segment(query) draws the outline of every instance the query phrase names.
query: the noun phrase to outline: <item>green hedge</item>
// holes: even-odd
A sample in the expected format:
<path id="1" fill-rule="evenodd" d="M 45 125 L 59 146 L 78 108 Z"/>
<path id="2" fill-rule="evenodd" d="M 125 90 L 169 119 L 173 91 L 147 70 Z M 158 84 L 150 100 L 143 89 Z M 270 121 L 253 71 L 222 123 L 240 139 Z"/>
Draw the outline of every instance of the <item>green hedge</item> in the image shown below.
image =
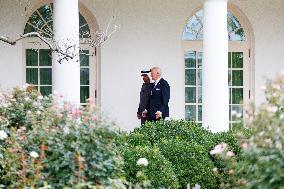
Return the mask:
<path id="1" fill-rule="evenodd" d="M 206 150 L 210 150 L 214 147 L 215 143 L 212 133 L 206 129 L 193 122 L 181 120 L 169 120 L 171 121 L 148 122 L 140 128 L 136 128 L 131 134 L 131 135 L 139 133 L 143 135 L 144 141 L 150 142 L 152 145 L 159 142 L 163 140 L 167 140 L 171 139 L 176 140 L 184 140 L 190 142 L 194 141 L 198 144 L 202 145 Z"/>
<path id="2" fill-rule="evenodd" d="M 144 170 L 147 178 L 151 183 L 151 188 L 155 189 L 158 188 L 179 188 L 179 184 L 173 168 L 171 163 L 161 154 L 160 150 L 156 147 L 144 146 L 145 147 L 139 146 L 130 146 L 124 149 L 124 162 L 125 160 L 124 168 L 126 175 L 126 180 L 133 184 L 140 183 L 141 181 L 137 176 L 138 171 Z M 144 167 L 137 165 L 137 160 L 140 158 L 146 158 L 149 162 L 148 166 Z"/>
<path id="3" fill-rule="evenodd" d="M 185 188 L 189 182 L 191 186 L 197 183 L 203 188 L 220 188 L 220 184 L 222 180 L 226 179 L 228 175 L 222 174 L 214 175 L 212 170 L 215 166 L 221 170 L 226 166 L 226 162 L 219 159 L 209 153 L 217 144 L 224 142 L 228 144 L 230 150 L 234 151 L 237 155 L 241 152 L 235 136 L 238 131 L 232 131 L 217 133 L 213 133 L 193 122 L 182 120 L 169 120 L 171 121 L 148 122 L 139 128 L 137 128 L 127 136 L 128 148 L 144 147 L 150 149 L 154 147 L 159 148 L 164 157 L 168 159 L 172 164 L 174 171 L 177 176 L 181 188 Z M 128 178 L 132 178 L 132 176 L 128 175 L 126 168 L 125 170 Z M 126 163 L 129 158 L 125 158 Z"/>
<path id="4" fill-rule="evenodd" d="M 186 141 L 168 140 L 160 142 L 159 147 L 162 153 L 172 164 L 174 168 L 182 188 L 186 188 L 187 184 L 190 184 L 192 186 L 196 184 L 201 184 L 203 188 L 215 188 L 216 184 L 216 180 L 217 180 L 212 171 L 214 165 L 211 159 L 209 158 L 208 153 L 204 147 L 194 142 L 190 143 Z"/>

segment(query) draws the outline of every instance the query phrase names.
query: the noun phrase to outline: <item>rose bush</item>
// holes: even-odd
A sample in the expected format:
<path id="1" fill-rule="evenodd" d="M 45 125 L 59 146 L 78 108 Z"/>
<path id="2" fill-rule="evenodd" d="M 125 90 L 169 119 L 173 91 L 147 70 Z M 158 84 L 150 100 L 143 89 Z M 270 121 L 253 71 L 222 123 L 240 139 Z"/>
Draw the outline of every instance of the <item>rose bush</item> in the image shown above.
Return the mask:
<path id="1" fill-rule="evenodd" d="M 238 134 L 239 141 L 241 149 L 240 157 L 238 159 L 234 156 L 228 157 L 228 148 L 216 155 L 224 161 L 228 162 L 227 166 L 221 171 L 226 173 L 228 176 L 228 180 L 223 180 L 222 184 L 223 188 L 247 188 L 251 189 L 255 188 L 264 189 L 279 189 L 284 188 L 284 147 L 284 114 L 283 110 L 284 104 L 284 73 L 280 73 L 275 80 L 268 80 L 266 86 L 264 87 L 266 99 L 264 102 L 257 107 L 253 104 L 245 109 L 245 115 L 244 124 L 250 131 L 251 135 L 248 137 L 242 133 Z"/>
<path id="2" fill-rule="evenodd" d="M 123 162 L 118 149 L 121 143 L 121 137 L 123 134 L 114 124 L 108 121 L 99 114 L 93 102 L 91 102 L 85 107 L 77 107 L 63 101 L 63 99 L 57 95 L 51 95 L 47 97 L 42 97 L 37 91 L 27 87 L 18 88 L 6 93 L 1 93 L 0 98 L 0 128 L 1 132 L 0 151 L 0 182 L 3 188 L 29 188 L 47 187 L 54 188 L 75 187 L 79 188 L 100 186 L 101 187 L 121 188 L 124 186 L 122 178 L 123 174 L 122 168 Z"/>

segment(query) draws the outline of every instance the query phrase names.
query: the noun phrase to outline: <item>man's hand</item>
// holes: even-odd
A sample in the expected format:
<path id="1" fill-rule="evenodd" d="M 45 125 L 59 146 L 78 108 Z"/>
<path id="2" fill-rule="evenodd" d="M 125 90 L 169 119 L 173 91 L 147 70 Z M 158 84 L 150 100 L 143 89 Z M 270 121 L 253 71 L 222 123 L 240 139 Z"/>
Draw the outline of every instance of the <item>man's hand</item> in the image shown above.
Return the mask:
<path id="1" fill-rule="evenodd" d="M 147 111 L 148 110 L 144 110 L 142 113 L 142 117 L 146 117 Z"/>
<path id="2" fill-rule="evenodd" d="M 160 119 L 161 117 L 162 119 L 162 112 L 158 111 L 154 114 L 156 115 L 156 120 Z"/>

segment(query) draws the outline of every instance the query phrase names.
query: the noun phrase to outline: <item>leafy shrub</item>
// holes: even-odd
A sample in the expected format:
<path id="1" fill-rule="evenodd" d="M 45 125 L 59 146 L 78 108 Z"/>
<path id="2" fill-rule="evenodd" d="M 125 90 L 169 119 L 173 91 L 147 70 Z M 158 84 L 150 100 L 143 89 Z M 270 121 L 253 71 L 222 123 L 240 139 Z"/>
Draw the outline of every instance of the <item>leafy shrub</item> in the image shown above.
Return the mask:
<path id="1" fill-rule="evenodd" d="M 130 146 L 124 149 L 124 158 L 125 162 L 124 169 L 126 173 L 126 180 L 134 184 L 142 182 L 137 174 L 142 170 L 141 166 L 137 165 L 137 160 L 142 157 L 147 159 L 149 163 L 147 167 L 144 168 L 145 176 L 150 181 L 151 187 L 149 187 L 154 189 L 159 188 L 178 188 L 179 186 L 178 180 L 175 174 L 171 164 L 161 153 L 157 147 L 143 146 Z"/>
<path id="2" fill-rule="evenodd" d="M 122 133 L 111 123 L 107 121 L 96 112 L 96 108 L 92 102 L 85 108 L 73 106 L 57 98 L 51 96 L 42 98 L 36 91 L 29 91 L 25 88 L 22 89 L 18 88 L 6 94 L 1 94 L 0 105 L 0 115 L 1 119 L 0 126 L 2 133 L 8 133 L 8 137 L 0 141 L 0 162 L 1 166 L 0 183 L 6 188 L 40 187 L 45 183 L 52 188 L 59 188 L 81 186 L 110 186 L 116 181 L 121 184 L 122 180 L 120 179 L 123 174 L 122 168 L 123 162 L 118 149 L 120 138 Z"/>
<path id="3" fill-rule="evenodd" d="M 242 188 L 279 189 L 284 188 L 284 155 L 284 116 L 283 112 L 284 102 L 284 73 L 278 75 L 275 80 L 268 80 L 265 91 L 266 99 L 259 107 L 252 106 L 245 109 L 246 112 L 244 121 L 251 134 L 248 140 L 244 134 L 239 141 L 241 147 L 241 159 L 237 161 L 234 157 L 229 159 L 224 159 L 224 153 L 217 154 L 230 164 L 225 168 L 231 172 L 230 179 L 222 184 L 228 188 Z"/>
<path id="4" fill-rule="evenodd" d="M 0 93 L 0 125 L 2 129 L 15 128 L 19 128 L 22 126 L 26 126 L 30 130 L 31 124 L 29 118 L 30 114 L 37 114 L 39 119 L 42 111 L 51 106 L 51 98 L 41 96 L 36 90 L 34 90 L 32 86 L 25 85 L 24 88 L 15 88 L 12 91 L 4 93 Z"/>
<path id="5" fill-rule="evenodd" d="M 184 140 L 190 142 L 195 142 L 198 144 L 202 145 L 205 149 L 209 151 L 214 145 L 213 134 L 208 130 L 198 125 L 193 122 L 182 120 L 171 120 L 169 121 L 147 122 L 146 124 L 141 127 L 134 130 L 133 133 L 139 133 L 144 135 L 144 140 L 149 141 L 150 141 L 152 145 L 161 141 L 166 140 L 172 139 L 175 140 Z"/>
<path id="6" fill-rule="evenodd" d="M 148 122 L 140 128 L 136 128 L 127 138 L 128 143 L 133 146 L 141 145 L 144 146 L 158 146 L 164 156 L 172 162 L 172 164 L 175 168 L 175 173 L 178 177 L 180 184 L 184 187 L 188 183 L 188 178 L 180 175 L 195 175 L 190 178 L 191 185 L 198 180 L 198 184 L 202 187 L 205 186 L 213 188 L 219 188 L 221 183 L 228 178 L 228 174 L 225 172 L 219 172 L 222 170 L 228 165 L 226 161 L 215 156 L 210 155 L 209 152 L 218 144 L 222 142 L 226 142 L 231 150 L 235 153 L 238 159 L 241 154 L 240 148 L 238 145 L 238 140 L 236 139 L 236 135 L 241 135 L 238 133 L 245 133 L 248 137 L 248 132 L 242 127 L 228 132 L 212 133 L 207 129 L 200 126 L 192 122 L 181 120 L 169 120 L 171 121 Z M 187 154 L 183 154 L 185 150 L 190 154 L 195 153 L 205 160 L 203 166 L 197 163 L 195 167 L 201 168 L 203 171 L 196 171 L 193 164 L 191 164 L 190 159 Z M 199 175 L 207 175 L 209 181 L 201 179 Z M 219 170 L 218 174 L 213 175 L 212 168 Z M 188 156 L 188 161 L 183 158 Z M 215 180 L 211 181 L 213 177 Z M 208 169 L 205 168 L 207 165 Z M 178 163 L 183 162 L 185 163 Z"/>
<path id="7" fill-rule="evenodd" d="M 246 123 L 248 128 L 250 128 L 252 132 L 252 136 L 247 140 L 243 141 L 243 147 L 248 146 L 244 150 L 244 161 L 239 164 L 240 169 L 249 168 L 245 175 L 241 178 L 247 181 L 246 188 L 269 188 L 273 189 L 280 188 L 284 188 L 284 173 L 283 175 L 284 167 L 284 147 L 284 116 L 283 112 L 284 102 L 284 75 L 280 73 L 274 81 L 268 80 L 265 92 L 266 96 L 266 102 L 262 103 L 258 109 L 252 108 L 247 110 Z"/>
<path id="8" fill-rule="evenodd" d="M 182 141 L 174 140 L 166 140 L 159 143 L 159 147 L 162 153 L 172 164 L 174 168 L 182 188 L 186 188 L 188 184 L 192 185 L 196 184 L 200 184 L 204 188 L 210 189 L 211 188 L 216 188 L 216 178 L 213 173 L 214 164 L 210 158 L 209 159 L 208 153 L 202 146 L 193 142 Z"/>

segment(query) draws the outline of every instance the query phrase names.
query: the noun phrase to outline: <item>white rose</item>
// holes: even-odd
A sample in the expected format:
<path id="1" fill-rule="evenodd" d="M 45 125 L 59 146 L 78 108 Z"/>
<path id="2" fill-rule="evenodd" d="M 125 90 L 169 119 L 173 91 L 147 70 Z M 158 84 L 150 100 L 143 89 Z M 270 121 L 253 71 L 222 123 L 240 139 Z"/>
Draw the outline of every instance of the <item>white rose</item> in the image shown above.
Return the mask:
<path id="1" fill-rule="evenodd" d="M 27 83 L 23 85 L 23 89 L 27 89 L 29 86 L 29 84 Z"/>
<path id="2" fill-rule="evenodd" d="M 37 152 L 33 151 L 31 153 L 30 151 L 30 156 L 33 158 L 38 158 L 39 156 Z"/>
<path id="3" fill-rule="evenodd" d="M 147 166 L 148 164 L 148 160 L 145 158 L 139 158 L 137 162 L 137 165 Z"/>
<path id="4" fill-rule="evenodd" d="M 41 95 L 37 97 L 40 101 L 41 100 L 43 99 L 43 95 L 42 97 Z"/>
<path id="5" fill-rule="evenodd" d="M 200 189 L 202 187 L 198 184 L 194 184 L 196 185 L 192 188 L 195 189 Z"/>
<path id="6" fill-rule="evenodd" d="M 3 130 L 1 130 L 0 133 L 0 140 L 3 140 L 7 138 L 8 137 L 7 133 Z"/>

